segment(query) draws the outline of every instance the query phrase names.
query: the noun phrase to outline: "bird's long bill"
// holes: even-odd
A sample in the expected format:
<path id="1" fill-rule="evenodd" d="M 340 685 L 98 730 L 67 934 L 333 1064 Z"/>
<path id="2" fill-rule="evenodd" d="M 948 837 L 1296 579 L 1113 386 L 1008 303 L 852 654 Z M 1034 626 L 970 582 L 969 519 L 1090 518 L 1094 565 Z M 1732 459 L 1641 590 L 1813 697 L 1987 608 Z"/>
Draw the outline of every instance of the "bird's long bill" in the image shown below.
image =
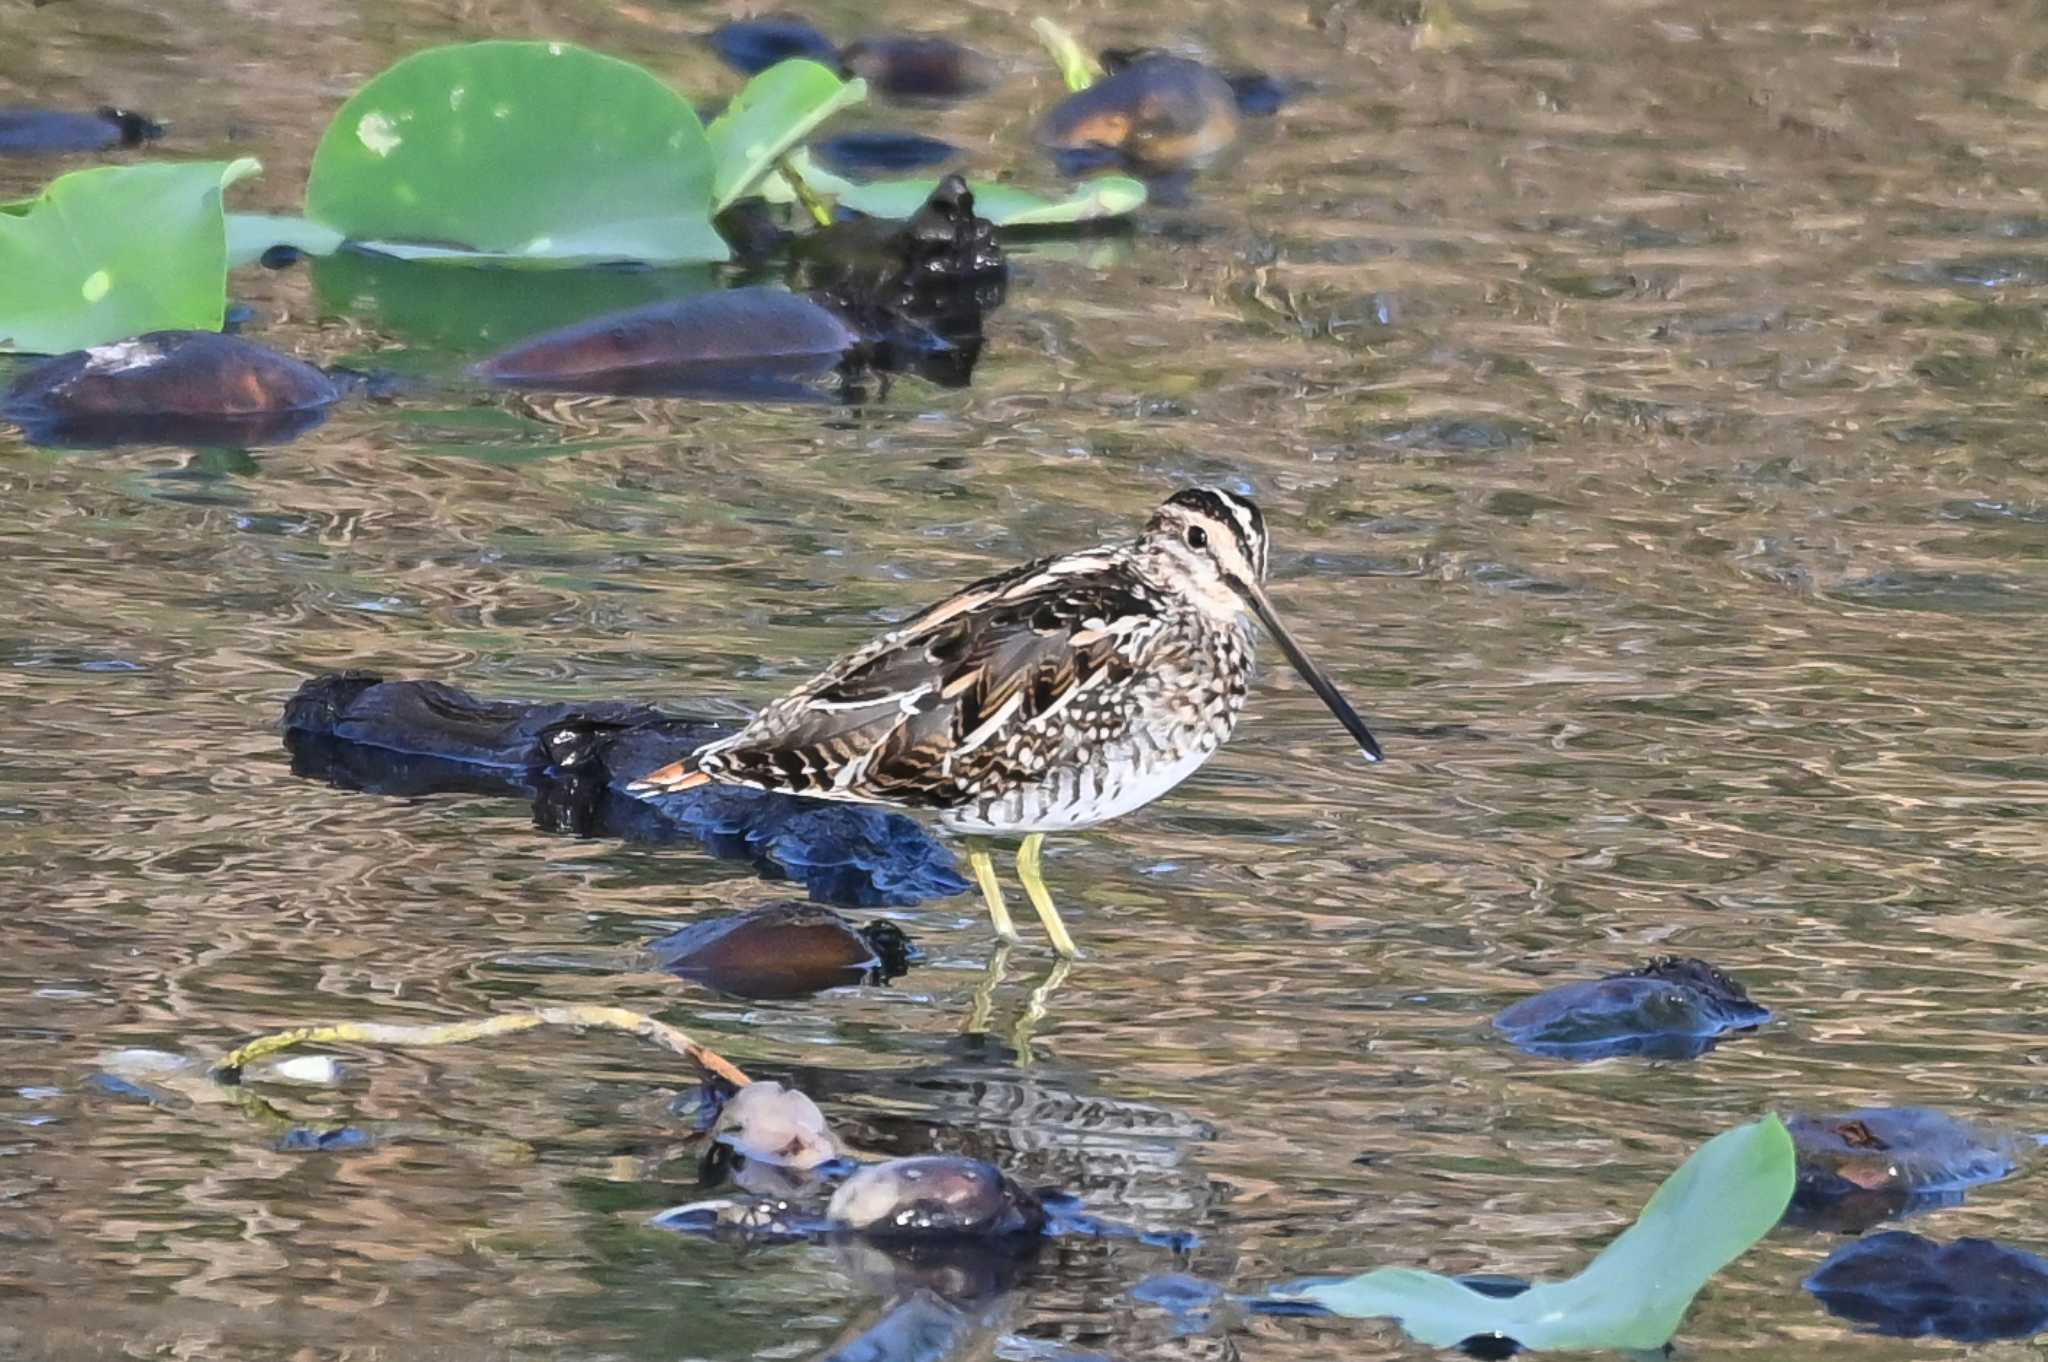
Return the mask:
<path id="1" fill-rule="evenodd" d="M 1376 763 L 1383 758 L 1381 748 L 1363 721 L 1323 672 L 1305 655 L 1278 618 L 1271 603 L 1257 584 L 1234 583 L 1294 668 L 1354 739 L 1367 759 Z"/>

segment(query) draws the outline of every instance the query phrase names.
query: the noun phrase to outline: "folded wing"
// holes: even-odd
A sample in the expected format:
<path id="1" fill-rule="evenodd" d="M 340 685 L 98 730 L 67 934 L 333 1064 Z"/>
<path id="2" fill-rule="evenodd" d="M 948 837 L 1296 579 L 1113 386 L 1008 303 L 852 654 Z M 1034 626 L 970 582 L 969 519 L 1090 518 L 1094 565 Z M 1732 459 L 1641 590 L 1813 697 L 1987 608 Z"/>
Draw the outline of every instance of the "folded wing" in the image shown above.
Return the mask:
<path id="1" fill-rule="evenodd" d="M 1140 662 L 1157 616 L 1157 602 L 1085 555 L 1036 563 L 971 586 L 845 658 L 819 677 L 763 710 L 744 731 L 695 755 L 690 762 L 705 779 L 811 795 L 931 808 L 953 807 L 1017 780 L 1034 778 L 1058 739 L 1054 729 L 1063 712 L 1103 686 L 1115 687 Z"/>

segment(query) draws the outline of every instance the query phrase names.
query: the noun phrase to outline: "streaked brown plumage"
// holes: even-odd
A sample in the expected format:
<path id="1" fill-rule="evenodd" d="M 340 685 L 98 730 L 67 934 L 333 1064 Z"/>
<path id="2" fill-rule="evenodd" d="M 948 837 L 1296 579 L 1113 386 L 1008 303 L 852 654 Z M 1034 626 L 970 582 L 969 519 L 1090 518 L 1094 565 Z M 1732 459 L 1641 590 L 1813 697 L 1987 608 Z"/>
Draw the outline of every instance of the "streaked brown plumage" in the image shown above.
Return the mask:
<path id="1" fill-rule="evenodd" d="M 1039 834 L 1102 822 L 1150 802 L 1192 773 L 1231 734 L 1244 701 L 1253 655 L 1252 613 L 1263 618 L 1291 659 L 1375 761 L 1379 752 L 1369 733 L 1278 625 L 1260 587 L 1268 554 L 1263 520 L 1254 504 L 1225 490 L 1184 490 L 1159 508 L 1137 540 L 1035 561 L 970 585 L 839 660 L 817 677 L 764 708 L 742 731 L 637 781 L 636 793 L 674 792 L 713 782 L 933 811 L 950 827 L 971 833 L 1031 833 L 1019 861 L 1026 887 L 1063 954 L 1073 950 L 1035 874 Z M 1009 925 L 984 858 L 975 867 L 1000 932 Z"/>

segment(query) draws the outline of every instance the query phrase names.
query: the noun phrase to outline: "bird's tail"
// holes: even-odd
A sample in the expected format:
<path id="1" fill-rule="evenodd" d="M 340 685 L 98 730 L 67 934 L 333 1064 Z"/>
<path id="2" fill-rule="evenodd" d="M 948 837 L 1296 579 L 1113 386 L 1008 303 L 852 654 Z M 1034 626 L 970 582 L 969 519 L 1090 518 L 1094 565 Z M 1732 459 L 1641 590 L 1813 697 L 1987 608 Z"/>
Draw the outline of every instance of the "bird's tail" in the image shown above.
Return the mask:
<path id="1" fill-rule="evenodd" d="M 659 768 L 629 783 L 626 788 L 629 793 L 641 796 L 676 793 L 710 783 L 711 777 L 693 764 L 693 759 L 687 757 Z"/>

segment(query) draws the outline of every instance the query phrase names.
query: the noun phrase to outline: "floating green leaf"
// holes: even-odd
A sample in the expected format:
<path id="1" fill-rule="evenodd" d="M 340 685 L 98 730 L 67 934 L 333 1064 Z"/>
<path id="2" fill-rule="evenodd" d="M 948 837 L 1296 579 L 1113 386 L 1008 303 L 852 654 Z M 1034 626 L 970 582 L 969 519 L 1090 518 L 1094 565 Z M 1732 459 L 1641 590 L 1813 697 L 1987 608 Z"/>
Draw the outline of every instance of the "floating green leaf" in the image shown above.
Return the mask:
<path id="1" fill-rule="evenodd" d="M 665 264 L 724 260 L 730 252 L 709 224 L 713 171 L 712 152 L 694 110 L 655 76 L 633 64 L 563 43 L 492 41 L 434 48 L 408 57 L 371 80 L 342 107 L 318 144 L 307 189 L 307 216 L 357 242 L 378 248 L 427 248 L 439 259 L 559 266 L 614 261 Z"/>
<path id="2" fill-rule="evenodd" d="M 292 246 L 312 256 L 330 255 L 342 245 L 343 238 L 340 233 L 304 218 L 264 214 L 230 213 L 225 215 L 228 267 L 235 268 L 255 263 L 265 252 L 278 245 Z"/>
<path id="3" fill-rule="evenodd" d="M 755 75 L 705 131 L 716 163 L 712 213 L 720 212 L 745 195 L 771 170 L 777 160 L 834 113 L 865 99 L 867 87 L 863 80 L 845 81 L 823 65 L 806 59 L 789 59 Z"/>
<path id="4" fill-rule="evenodd" d="M 1511 1298 L 1486 1295 L 1448 1277 L 1415 1269 L 1384 1268 L 1342 1281 L 1310 1286 L 1286 1294 L 1316 1302 L 1342 1316 L 1394 1318 L 1415 1340 L 1446 1348 L 1475 1336 L 1500 1335 L 1531 1349 L 1658 1349 L 1673 1336 L 1694 1296 L 1712 1275 L 1747 1250 L 1779 1221 L 1793 1191 L 1795 1153 L 1785 1126 L 1775 1116 L 1719 1134 L 1692 1155 L 1655 1193 L 1637 1220 L 1576 1276 L 1563 1282 L 1540 1283 Z"/>
<path id="5" fill-rule="evenodd" d="M 1058 226 L 1125 216 L 1147 201 L 1145 184 L 1132 178 L 1111 176 L 1092 180 L 1065 198 L 1054 199 L 1003 183 L 976 181 L 969 183 L 978 214 L 999 227 Z M 817 168 L 806 147 L 792 150 L 783 162 L 813 193 L 829 198 L 850 209 L 878 217 L 907 219 L 915 213 L 941 181 L 935 178 L 858 183 Z M 794 196 L 780 176 L 762 181 L 762 195 L 773 202 L 788 203 Z"/>
<path id="6" fill-rule="evenodd" d="M 1078 92 L 1088 88 L 1106 73 L 1098 59 L 1086 51 L 1066 29 L 1049 18 L 1040 17 L 1033 22 L 1033 29 L 1055 62 L 1069 91 Z"/>
<path id="7" fill-rule="evenodd" d="M 1145 184 L 1133 178 L 1111 176 L 1092 180 L 1064 198 L 1052 198 L 1002 182 L 970 181 L 978 214 L 1000 227 L 1058 226 L 1125 216 L 1143 204 L 1148 196 Z M 817 167 L 807 148 L 797 147 L 784 158 L 783 165 L 800 176 L 811 193 L 830 199 L 848 208 L 877 217 L 906 218 L 912 216 L 941 181 L 935 178 L 858 183 Z M 761 194 L 773 203 L 790 203 L 794 197 L 783 176 L 772 176 L 761 182 Z"/>
<path id="8" fill-rule="evenodd" d="M 222 192 L 225 186 L 261 170 L 258 161 L 246 158 L 230 162 L 150 163 L 83 170 L 59 177 L 36 199 L 0 207 L 0 350 L 58 354 L 165 329 L 219 330 L 224 316 L 226 253 Z"/>
<path id="9" fill-rule="evenodd" d="M 1127 215 L 1146 201 L 1146 187 L 1136 179 L 1112 176 L 1089 181 L 1067 197 L 1054 200 L 1007 184 L 969 181 L 977 213 L 999 227 L 1066 225 Z M 853 184 L 836 194 L 840 205 L 878 217 L 907 218 L 915 213 L 939 182 L 934 178 Z M 816 187 L 816 183 L 808 173 L 805 178 Z"/>

